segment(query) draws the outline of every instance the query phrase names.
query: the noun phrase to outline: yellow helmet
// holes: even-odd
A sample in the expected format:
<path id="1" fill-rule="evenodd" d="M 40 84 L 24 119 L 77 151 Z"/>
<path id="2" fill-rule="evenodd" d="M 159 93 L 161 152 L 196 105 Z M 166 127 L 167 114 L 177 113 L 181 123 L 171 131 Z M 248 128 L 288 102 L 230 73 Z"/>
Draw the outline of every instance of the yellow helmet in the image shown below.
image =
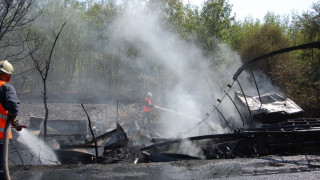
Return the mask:
<path id="1" fill-rule="evenodd" d="M 14 69 L 11 63 L 10 63 L 6 60 L 2 61 L 0 61 L 0 71 L 1 71 L 7 74 L 12 75 L 12 74 L 14 70 Z"/>

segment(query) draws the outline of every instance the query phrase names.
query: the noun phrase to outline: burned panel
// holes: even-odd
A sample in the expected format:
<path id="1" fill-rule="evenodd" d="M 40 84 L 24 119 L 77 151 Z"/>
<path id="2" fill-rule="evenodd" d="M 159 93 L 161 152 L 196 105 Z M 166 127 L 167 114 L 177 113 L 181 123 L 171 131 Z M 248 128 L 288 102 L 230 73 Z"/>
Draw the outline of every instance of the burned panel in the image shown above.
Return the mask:
<path id="1" fill-rule="evenodd" d="M 75 136 L 83 138 L 88 134 L 88 124 L 86 120 L 48 120 L 47 123 L 47 135 L 50 139 L 50 137 L 67 136 Z M 43 132 L 43 128 L 44 118 L 42 117 L 30 117 L 30 123 L 28 128 L 33 131 L 39 131 L 39 130 Z M 36 132 L 39 133 L 41 132 Z"/>
<path id="2" fill-rule="evenodd" d="M 250 119 L 250 115 L 248 111 L 247 103 L 248 101 L 249 108 L 251 112 L 252 117 L 255 123 L 259 122 L 264 123 L 273 123 L 292 118 L 297 118 L 304 114 L 304 112 L 295 102 L 288 98 L 282 96 L 276 93 L 268 93 L 261 96 L 250 96 L 246 95 L 246 96 L 239 92 L 235 92 L 235 101 L 239 106 L 239 108 L 246 119 Z"/>
<path id="3" fill-rule="evenodd" d="M 49 139 L 53 139 L 59 142 L 59 144 L 80 144 L 84 142 L 86 137 L 88 134 L 88 124 L 86 120 L 48 120 L 47 123 L 47 138 Z M 44 128 L 43 124 L 44 122 L 44 118 L 31 118 L 30 116 L 30 124 L 32 125 L 34 134 L 39 134 L 40 132 L 44 132 Z M 39 127 L 39 123 L 40 121 L 40 125 Z M 39 129 L 36 128 L 38 127 Z"/>
<path id="4" fill-rule="evenodd" d="M 95 138 L 98 146 L 103 146 L 107 149 L 121 147 L 125 145 L 128 141 L 129 140 L 126 133 L 125 132 L 120 124 L 117 123 L 117 128 L 109 132 L 103 134 Z M 90 140 L 85 143 L 86 145 L 90 145 L 94 146 L 94 140 Z"/>
<path id="5" fill-rule="evenodd" d="M 31 116 L 30 119 L 28 128 L 34 130 L 39 130 L 40 128 L 41 123 L 45 120 L 44 119 L 43 117 L 35 117 Z"/>
<path id="6" fill-rule="evenodd" d="M 48 135 L 87 135 L 88 133 L 88 125 L 87 121 L 83 120 L 48 120 L 47 123 Z"/>
<path id="7" fill-rule="evenodd" d="M 117 128 L 113 130 L 99 136 L 95 138 L 97 145 L 97 150 L 95 146 L 95 141 L 93 140 L 88 141 L 82 144 L 78 144 L 60 145 L 61 148 L 56 150 L 55 151 L 60 161 L 64 164 L 71 164 L 79 162 L 84 163 L 94 163 L 96 159 L 96 149 L 98 154 L 98 162 L 109 162 L 114 157 L 109 157 L 111 156 L 121 148 L 126 146 L 128 142 L 127 136 L 121 125 L 117 124 Z M 74 156 L 70 155 L 74 153 Z"/>

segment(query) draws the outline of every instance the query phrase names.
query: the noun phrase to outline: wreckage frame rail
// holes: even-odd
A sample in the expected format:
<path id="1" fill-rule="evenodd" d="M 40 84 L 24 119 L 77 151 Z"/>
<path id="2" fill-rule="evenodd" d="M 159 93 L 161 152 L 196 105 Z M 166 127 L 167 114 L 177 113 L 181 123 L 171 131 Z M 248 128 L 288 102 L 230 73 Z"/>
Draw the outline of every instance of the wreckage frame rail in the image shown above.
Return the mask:
<path id="1" fill-rule="evenodd" d="M 161 154 L 167 150 L 171 149 L 177 145 L 181 144 L 186 141 L 194 141 L 198 143 L 204 143 L 202 149 L 204 154 L 207 159 L 223 158 L 244 157 L 256 156 L 272 154 L 282 154 L 299 153 L 312 154 L 317 153 L 320 148 L 320 139 L 318 139 L 320 132 L 320 118 L 301 118 L 299 119 L 291 119 L 287 121 L 288 125 L 284 126 L 280 124 L 263 128 L 237 129 L 234 133 L 209 135 L 200 136 L 169 140 L 154 144 L 150 146 L 141 148 L 140 151 L 162 152 Z M 281 151 L 284 149 L 289 151 Z M 286 122 L 282 122 L 283 125 Z M 294 123 L 299 123 L 298 125 Z"/>

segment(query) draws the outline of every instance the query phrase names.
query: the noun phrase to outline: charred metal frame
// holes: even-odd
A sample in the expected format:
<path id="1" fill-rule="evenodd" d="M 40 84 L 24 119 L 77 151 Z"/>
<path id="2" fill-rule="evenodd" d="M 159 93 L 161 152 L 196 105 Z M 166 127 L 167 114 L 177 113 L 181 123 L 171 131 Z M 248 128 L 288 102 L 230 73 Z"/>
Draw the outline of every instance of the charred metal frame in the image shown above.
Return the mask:
<path id="1" fill-rule="evenodd" d="M 167 153 L 165 149 L 170 149 L 176 145 L 185 141 L 200 142 L 205 142 L 202 148 L 204 155 L 207 159 L 209 159 L 243 157 L 249 157 L 274 154 L 284 154 L 282 155 L 293 153 L 317 154 L 320 147 L 320 140 L 318 137 L 320 134 L 320 118 L 299 118 L 301 119 L 287 120 L 274 125 L 270 125 L 261 128 L 239 129 L 233 133 L 208 135 L 163 141 L 140 149 L 143 151 L 165 155 Z"/>
<path id="2" fill-rule="evenodd" d="M 240 67 L 234 75 L 233 78 L 234 81 L 237 80 L 238 77 L 241 73 L 244 70 L 248 67 L 260 60 L 273 56 L 279 54 L 296 50 L 305 49 L 309 49 L 316 48 L 320 49 L 320 41 L 316 42 L 291 47 L 278 50 L 264 55 L 259 57 L 252 60 Z"/>
<path id="3" fill-rule="evenodd" d="M 115 150 L 122 147 L 126 146 L 129 140 L 125 132 L 119 123 L 117 123 L 117 127 L 113 130 L 98 136 L 93 139 L 82 144 L 66 145 L 60 145 L 60 148 L 55 150 L 55 152 L 60 162 L 64 164 L 83 163 L 97 163 L 102 162 L 108 159 L 106 152 L 108 150 Z M 95 149 L 95 153 L 91 152 L 91 149 Z"/>
<path id="4" fill-rule="evenodd" d="M 231 128 L 229 124 L 221 112 L 218 108 L 219 107 L 214 106 L 218 113 L 221 115 L 229 129 L 231 132 Z"/>
<path id="5" fill-rule="evenodd" d="M 256 62 L 269 57 L 279 54 L 296 50 L 303 49 L 310 49 L 316 48 L 320 49 L 320 41 L 316 42 L 314 42 L 312 43 L 295 46 L 278 50 L 267 54 L 259 57 L 252 60 L 240 67 L 234 75 L 233 78 L 234 81 L 237 81 L 238 84 L 245 99 L 248 109 L 251 120 L 252 126 L 254 126 L 253 121 L 253 119 L 246 96 L 243 90 L 239 81 L 238 82 L 238 78 L 242 71 L 253 64 L 257 63 Z M 262 103 L 259 89 L 257 84 L 255 78 L 254 74 L 250 68 L 251 74 L 252 76 L 258 93 L 261 104 L 262 106 Z"/>
<path id="6" fill-rule="evenodd" d="M 239 86 L 244 97 L 245 101 L 247 105 L 248 110 L 250 117 L 251 121 L 251 125 L 254 126 L 252 114 L 247 100 L 246 96 L 240 83 L 238 80 L 236 80 Z"/>
<path id="7" fill-rule="evenodd" d="M 250 67 L 250 71 L 252 75 L 254 81 L 258 94 L 260 102 L 260 109 L 262 105 L 262 103 L 261 97 L 260 93 L 256 80 L 253 72 L 251 68 Z"/>
<path id="8" fill-rule="evenodd" d="M 227 95 L 236 108 L 243 122 L 243 128 L 236 129 L 233 133 L 208 135 L 200 136 L 169 140 L 155 141 L 155 144 L 139 149 L 142 151 L 147 151 L 153 153 L 157 153 L 161 155 L 166 155 L 166 150 L 170 150 L 177 145 L 186 141 L 193 141 L 199 143 L 204 143 L 201 147 L 203 151 L 203 155 L 208 159 L 213 158 L 234 158 L 235 156 L 242 157 L 248 157 L 275 154 L 288 154 L 292 153 L 309 154 L 319 154 L 320 146 L 320 139 L 318 138 L 320 135 L 320 118 L 302 118 L 288 119 L 272 124 L 264 124 L 258 128 L 254 126 L 253 117 L 244 91 L 238 79 L 239 76 L 243 70 L 260 60 L 279 54 L 296 50 L 301 49 L 316 48 L 320 49 L 320 41 L 317 42 L 281 49 L 259 57 L 245 64 L 237 70 L 233 77 L 233 81 L 231 85 L 228 84 L 229 89 L 223 93 L 225 93 L 221 100 L 217 99 L 219 103 L 212 106 L 214 107 L 212 111 L 217 110 L 220 115 L 222 116 L 230 130 L 231 129 L 227 121 L 218 108 Z M 239 109 L 228 93 L 231 89 L 235 81 L 238 83 L 246 103 L 250 115 L 252 127 L 244 129 L 245 125 L 242 115 Z M 260 109 L 262 105 L 261 95 L 253 71 L 250 69 L 251 74 L 253 79 L 259 96 L 260 104 Z M 203 118 L 195 127 L 204 121 L 207 123 Z"/>
<path id="9" fill-rule="evenodd" d="M 243 125 L 244 128 L 245 125 L 244 120 L 241 113 L 239 109 L 228 93 L 225 91 L 224 90 L 225 93 L 229 98 L 234 105 L 238 112 L 242 121 Z"/>

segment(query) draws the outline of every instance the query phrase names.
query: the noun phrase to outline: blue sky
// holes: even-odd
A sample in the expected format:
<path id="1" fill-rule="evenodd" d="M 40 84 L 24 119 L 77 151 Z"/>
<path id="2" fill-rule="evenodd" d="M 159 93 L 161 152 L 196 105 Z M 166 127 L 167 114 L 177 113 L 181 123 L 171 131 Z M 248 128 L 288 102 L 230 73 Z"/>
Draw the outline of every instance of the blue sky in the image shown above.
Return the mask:
<path id="1" fill-rule="evenodd" d="M 269 11 L 270 12 L 274 12 L 275 14 L 284 15 L 291 15 L 292 10 L 296 11 L 299 14 L 308 10 L 311 10 L 312 6 L 312 3 L 318 2 L 320 0 L 228 0 L 230 5 L 231 3 L 232 5 L 233 13 L 236 13 L 237 20 L 243 20 L 246 16 L 251 15 L 254 19 L 258 19 L 263 20 L 264 15 Z M 183 0 L 183 2 L 189 2 L 198 6 L 201 6 L 203 0 Z"/>

